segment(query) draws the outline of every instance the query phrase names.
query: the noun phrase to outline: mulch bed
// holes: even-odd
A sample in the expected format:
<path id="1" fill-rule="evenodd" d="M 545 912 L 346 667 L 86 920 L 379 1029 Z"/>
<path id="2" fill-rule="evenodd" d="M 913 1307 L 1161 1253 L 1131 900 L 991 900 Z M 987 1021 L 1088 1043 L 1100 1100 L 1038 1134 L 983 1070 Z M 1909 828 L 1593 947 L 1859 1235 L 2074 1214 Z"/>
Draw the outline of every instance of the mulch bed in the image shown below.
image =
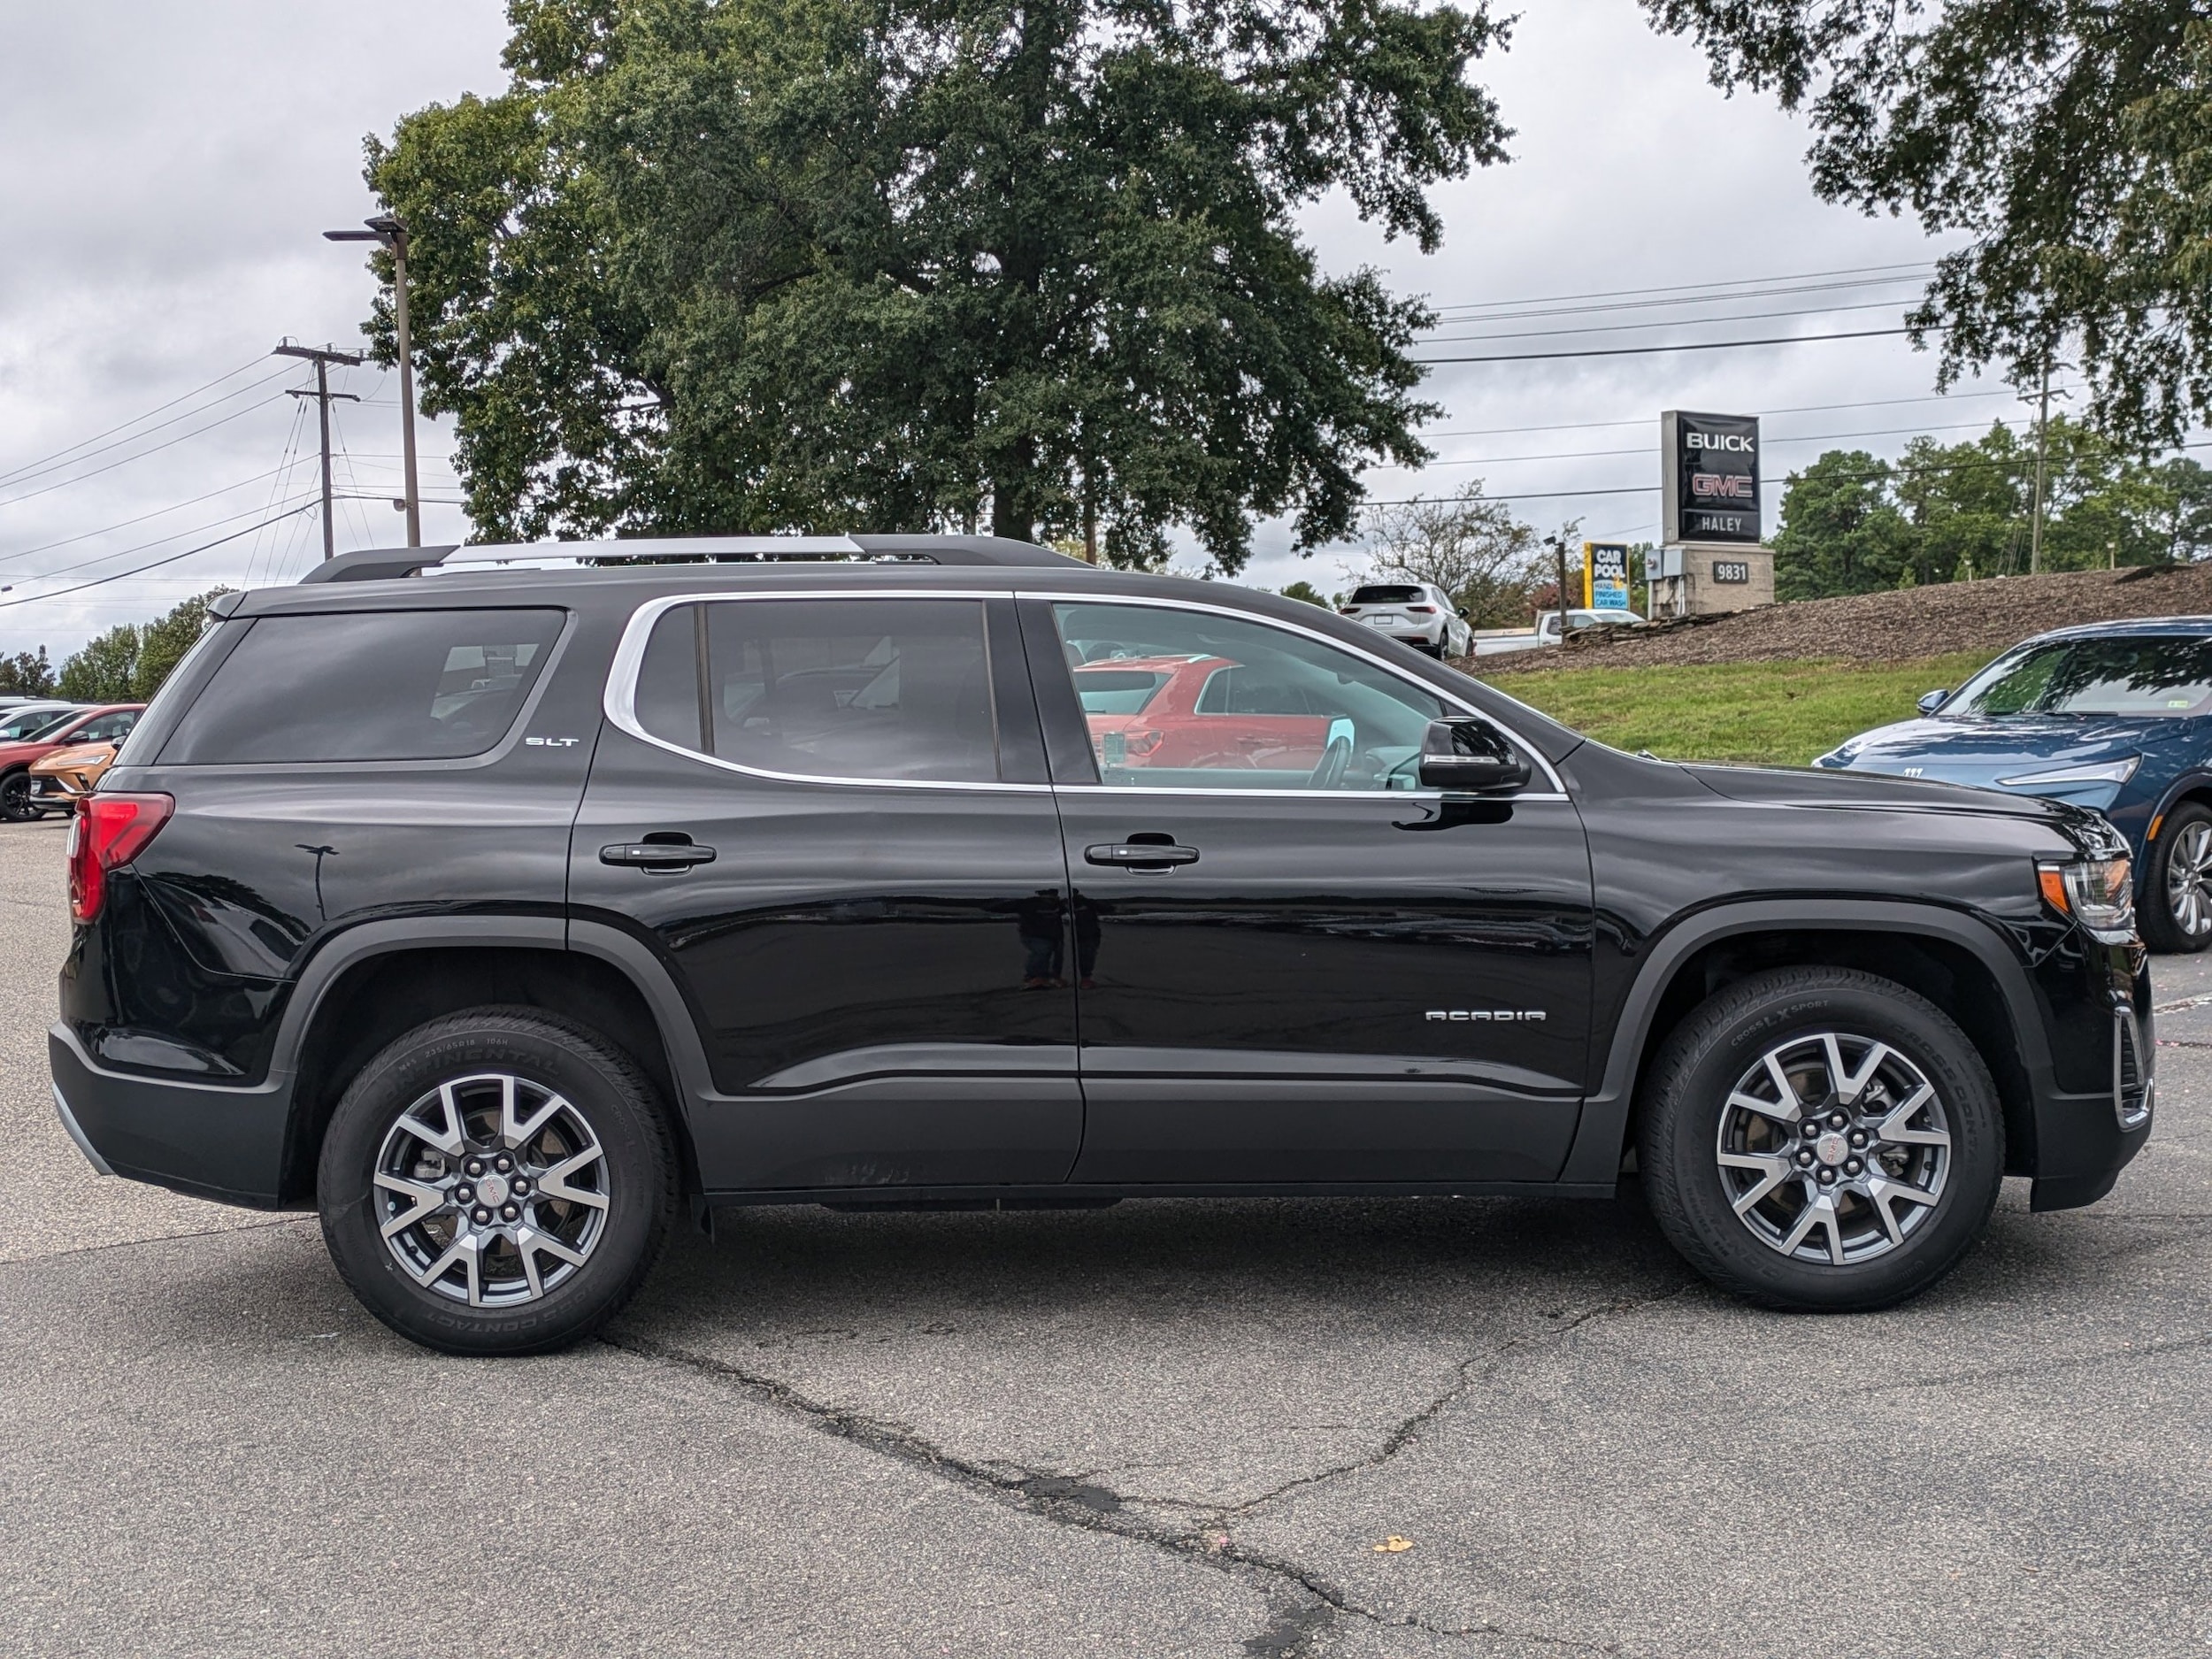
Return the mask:
<path id="1" fill-rule="evenodd" d="M 2001 578 L 1773 605 L 1727 614 L 1664 621 L 1637 628 L 1601 627 L 1570 637 L 1564 647 L 1462 661 L 1461 667 L 1496 674 L 1578 667 L 1630 667 L 1818 658 L 1891 662 L 1969 651 L 1995 653 L 2033 634 L 2080 623 L 2146 617 L 2212 614 L 2212 564 Z"/>

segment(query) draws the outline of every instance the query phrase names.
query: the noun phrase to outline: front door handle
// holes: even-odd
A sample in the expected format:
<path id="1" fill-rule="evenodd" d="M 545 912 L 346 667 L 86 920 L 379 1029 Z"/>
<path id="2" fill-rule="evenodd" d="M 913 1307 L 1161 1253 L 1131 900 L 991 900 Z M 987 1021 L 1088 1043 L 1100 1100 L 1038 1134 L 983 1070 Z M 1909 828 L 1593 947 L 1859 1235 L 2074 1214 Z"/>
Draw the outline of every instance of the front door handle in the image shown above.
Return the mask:
<path id="1" fill-rule="evenodd" d="M 1137 869 L 1163 869 L 1194 864 L 1201 858 L 1198 849 L 1176 844 L 1146 843 L 1108 843 L 1088 846 L 1085 850 L 1086 861 L 1093 864 Z"/>
<path id="2" fill-rule="evenodd" d="M 687 842 L 649 842 L 612 844 L 600 849 L 600 862 L 611 865 L 640 867 L 650 871 L 678 871 L 715 861 L 717 855 L 714 849 Z"/>

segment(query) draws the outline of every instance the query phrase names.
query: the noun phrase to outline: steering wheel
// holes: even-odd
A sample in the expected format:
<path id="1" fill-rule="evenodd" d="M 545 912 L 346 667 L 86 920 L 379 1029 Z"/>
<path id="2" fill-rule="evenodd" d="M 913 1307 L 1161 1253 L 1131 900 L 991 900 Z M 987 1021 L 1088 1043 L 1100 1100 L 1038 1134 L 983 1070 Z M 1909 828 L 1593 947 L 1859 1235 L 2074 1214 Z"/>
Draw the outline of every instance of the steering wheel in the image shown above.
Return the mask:
<path id="1" fill-rule="evenodd" d="M 1340 787 L 1351 759 L 1352 747 L 1349 739 L 1339 734 L 1330 741 L 1309 779 L 1306 787 L 1317 790 L 1333 790 Z"/>

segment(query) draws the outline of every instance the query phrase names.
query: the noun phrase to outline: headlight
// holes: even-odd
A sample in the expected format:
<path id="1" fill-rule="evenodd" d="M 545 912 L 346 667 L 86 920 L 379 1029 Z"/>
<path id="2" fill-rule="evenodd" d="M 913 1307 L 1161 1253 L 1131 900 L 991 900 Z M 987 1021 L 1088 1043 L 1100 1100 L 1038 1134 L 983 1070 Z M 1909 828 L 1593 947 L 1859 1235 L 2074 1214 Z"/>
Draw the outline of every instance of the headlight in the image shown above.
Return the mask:
<path id="1" fill-rule="evenodd" d="M 2141 756 L 2134 755 L 2116 762 L 2086 764 L 1998 780 L 2003 787 L 2019 787 L 2108 782 L 2116 784 L 2126 782 L 2140 764 Z"/>
<path id="2" fill-rule="evenodd" d="M 2054 909 L 2076 919 L 2098 941 L 2109 944 L 2131 943 L 2135 937 L 2135 918 L 2132 906 L 2131 861 L 2126 855 L 2038 865 L 2042 896 Z"/>

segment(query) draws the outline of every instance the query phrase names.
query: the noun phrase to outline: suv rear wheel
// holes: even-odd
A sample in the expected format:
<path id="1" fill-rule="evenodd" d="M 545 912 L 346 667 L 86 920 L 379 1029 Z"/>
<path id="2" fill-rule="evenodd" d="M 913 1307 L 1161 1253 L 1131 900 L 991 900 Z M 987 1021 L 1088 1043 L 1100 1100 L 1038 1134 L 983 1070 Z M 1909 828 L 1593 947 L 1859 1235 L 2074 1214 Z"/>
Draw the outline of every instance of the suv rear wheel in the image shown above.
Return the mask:
<path id="1" fill-rule="evenodd" d="M 1807 967 L 1762 973 L 1727 987 L 1695 1011 L 1666 1040 L 1647 1094 L 1638 1160 L 1650 1205 L 1668 1239 L 1692 1265 L 1717 1286 L 1771 1307 L 1833 1311 L 1879 1309 L 1918 1294 L 1946 1274 L 1982 1233 L 2002 1181 L 2002 1117 L 1985 1064 L 1962 1031 L 1934 1006 L 1904 987 L 1859 971 Z"/>
<path id="2" fill-rule="evenodd" d="M 674 1205 L 675 1161 L 650 1084 L 626 1057 L 586 1027 L 531 1010 L 485 1009 L 438 1019 L 398 1037 L 365 1065 L 340 1101 L 325 1139 L 318 1173 L 320 1211 L 326 1244 L 342 1276 L 372 1312 L 403 1336 L 458 1355 L 529 1354 L 562 1347 L 586 1336 L 625 1306 L 658 1256 Z"/>
<path id="3" fill-rule="evenodd" d="M 0 779 L 0 821 L 17 822 L 28 821 L 42 815 L 33 803 L 32 781 L 27 771 L 19 769 Z"/>

